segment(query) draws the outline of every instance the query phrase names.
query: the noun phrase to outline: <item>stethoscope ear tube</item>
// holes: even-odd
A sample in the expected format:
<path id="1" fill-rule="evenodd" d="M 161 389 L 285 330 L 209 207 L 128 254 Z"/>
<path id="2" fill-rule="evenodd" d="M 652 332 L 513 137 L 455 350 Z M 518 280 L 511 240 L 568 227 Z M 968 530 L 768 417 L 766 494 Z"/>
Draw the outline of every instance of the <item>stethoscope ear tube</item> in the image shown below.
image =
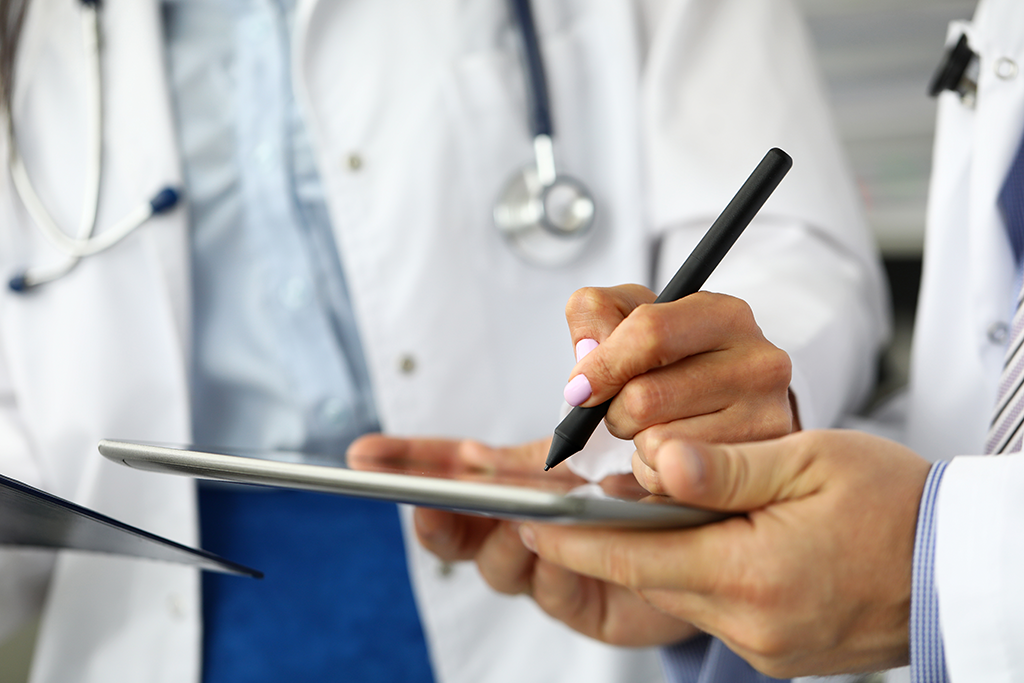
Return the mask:
<path id="1" fill-rule="evenodd" d="M 37 286 L 57 279 L 71 271 L 81 258 L 101 252 L 111 247 L 154 216 L 172 209 L 179 202 L 179 192 L 176 188 L 166 187 L 99 235 L 95 235 L 102 169 L 103 127 L 100 32 L 97 0 L 81 0 L 83 41 L 87 61 L 89 128 L 88 157 L 85 184 L 85 193 L 78 231 L 72 238 L 59 227 L 37 194 L 19 153 L 14 133 L 13 116 L 9 108 L 6 113 L 9 126 L 10 170 L 15 189 L 33 221 L 52 246 L 66 256 L 55 265 L 27 268 L 12 277 L 7 285 L 11 291 L 26 292 Z"/>

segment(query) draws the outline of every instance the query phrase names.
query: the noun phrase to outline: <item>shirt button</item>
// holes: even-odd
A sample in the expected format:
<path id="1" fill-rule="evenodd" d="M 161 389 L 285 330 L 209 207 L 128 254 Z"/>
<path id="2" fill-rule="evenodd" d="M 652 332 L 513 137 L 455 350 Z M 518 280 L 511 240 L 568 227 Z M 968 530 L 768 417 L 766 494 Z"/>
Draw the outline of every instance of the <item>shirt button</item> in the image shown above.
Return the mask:
<path id="1" fill-rule="evenodd" d="M 988 327 L 987 336 L 990 342 L 994 344 L 1000 345 L 1004 344 L 1007 340 L 1009 332 L 1009 327 L 1005 322 L 997 321 Z"/>
<path id="2" fill-rule="evenodd" d="M 1004 80 L 1012 80 L 1018 75 L 1018 67 L 1015 61 L 1007 57 L 1002 57 L 995 61 L 994 69 L 997 76 Z"/>
<path id="3" fill-rule="evenodd" d="M 349 170 L 356 172 L 360 171 L 363 167 L 364 163 L 362 156 L 354 152 L 348 155 L 345 161 L 345 163 Z"/>
<path id="4" fill-rule="evenodd" d="M 415 358 L 411 355 L 402 355 L 398 361 L 398 369 L 402 374 L 409 375 L 415 372 L 417 364 Z"/>
<path id="5" fill-rule="evenodd" d="M 272 164 L 274 153 L 274 149 L 272 144 L 268 142 L 263 142 L 256 147 L 253 153 L 253 160 L 263 168 L 267 168 Z"/>
<path id="6" fill-rule="evenodd" d="M 282 287 L 280 291 L 280 298 L 283 305 L 290 310 L 296 310 L 305 306 L 310 301 L 310 288 L 305 279 L 300 276 L 295 276 L 288 279 Z"/>
<path id="7" fill-rule="evenodd" d="M 345 401 L 337 397 L 333 397 L 324 401 L 320 410 L 322 420 L 327 424 L 336 425 L 340 424 L 346 419 L 348 412 Z"/>

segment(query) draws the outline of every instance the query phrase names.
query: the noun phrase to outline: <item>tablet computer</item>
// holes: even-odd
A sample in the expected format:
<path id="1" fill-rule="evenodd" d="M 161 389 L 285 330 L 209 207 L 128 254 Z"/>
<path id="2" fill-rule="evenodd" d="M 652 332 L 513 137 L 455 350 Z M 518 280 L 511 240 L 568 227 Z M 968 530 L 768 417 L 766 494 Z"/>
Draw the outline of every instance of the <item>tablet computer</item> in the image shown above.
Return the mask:
<path id="1" fill-rule="evenodd" d="M 196 477 L 202 479 L 316 491 L 445 509 L 458 512 L 514 519 L 530 519 L 548 522 L 616 527 L 671 528 L 699 525 L 721 519 L 726 515 L 676 504 L 666 497 L 650 495 L 629 475 L 610 477 L 598 484 L 585 483 L 577 479 L 540 470 L 528 472 L 522 469 L 499 472 L 435 462 L 383 459 L 379 462 L 358 462 L 358 468 L 301 463 L 294 453 L 257 453 L 110 440 L 103 440 L 98 447 L 101 454 L 111 460 L 138 469 Z"/>

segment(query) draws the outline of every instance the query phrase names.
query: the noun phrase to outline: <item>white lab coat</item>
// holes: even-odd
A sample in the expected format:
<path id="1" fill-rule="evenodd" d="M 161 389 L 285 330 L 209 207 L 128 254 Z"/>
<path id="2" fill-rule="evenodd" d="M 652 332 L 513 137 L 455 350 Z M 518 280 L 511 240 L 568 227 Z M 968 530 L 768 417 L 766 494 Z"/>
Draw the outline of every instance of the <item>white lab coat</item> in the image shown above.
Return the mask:
<path id="1" fill-rule="evenodd" d="M 576 264 L 541 270 L 520 262 L 490 226 L 490 208 L 507 176 L 531 159 L 518 57 L 499 0 L 424 3 L 416 0 L 299 4 L 294 80 L 308 120 L 384 428 L 392 434 L 473 437 L 501 445 L 546 436 L 555 423 L 573 356 L 563 317 L 564 301 L 580 285 L 651 282 L 652 245 L 671 227 L 659 249 L 667 278 L 768 148 L 779 145 L 794 156 L 796 167 L 708 285 L 749 299 L 768 338 L 791 352 L 805 426 L 822 426 L 864 398 L 886 327 L 882 278 L 827 115 L 803 31 L 789 4 L 756 0 L 569 0 L 535 3 L 547 63 L 561 166 L 590 185 L 599 205 L 597 236 Z M 0 293 L 0 470 L 179 542 L 197 543 L 193 483 L 183 478 L 132 471 L 98 457 L 94 444 L 103 437 L 186 443 L 189 439 L 188 381 L 190 325 L 186 211 L 179 210 L 151 222 L 109 252 L 85 260 L 68 276 L 26 296 Z M 195 571 L 142 561 L 61 553 L 48 583 L 33 682 L 197 681 L 201 611 Z M 442 576 L 437 561 L 410 541 L 410 567 L 435 669 L 443 683 L 522 681 L 651 681 L 661 676 L 652 651 L 613 649 L 587 640 L 542 615 L 528 598 L 498 596 L 487 589 L 470 563 Z M 180 181 L 156 0 L 108 0 L 103 3 L 106 143 L 99 226 L 109 225 L 161 186 Z M 81 34 L 74 2 L 33 0 L 20 50 L 14 115 L 19 146 L 41 198 L 63 226 L 75 225 L 82 200 L 85 138 Z M 27 217 L 4 169 L 0 190 L 0 272 L 56 258 Z M 0 618 L 7 629 L 32 608 L 42 585 L 38 557 L 0 552 Z M 357 171 L 346 160 L 354 153 L 364 160 Z"/>
<path id="2" fill-rule="evenodd" d="M 913 343 L 908 431 L 908 445 L 932 460 L 984 453 L 984 441 L 995 399 L 1006 343 L 993 334 L 1012 317 L 1019 285 L 1006 232 L 995 202 L 1024 129 L 1024 5 L 1018 0 L 982 0 L 973 21 L 951 26 L 951 41 L 966 31 L 971 47 L 981 57 L 976 108 L 965 106 L 953 92 L 941 95 L 928 214 L 922 289 Z M 1024 458 L 1012 456 L 996 458 L 956 458 L 946 471 L 937 501 L 936 581 L 949 671 L 954 682 L 1015 681 L 1024 679 L 1024 584 L 1021 579 L 1024 562 Z"/>

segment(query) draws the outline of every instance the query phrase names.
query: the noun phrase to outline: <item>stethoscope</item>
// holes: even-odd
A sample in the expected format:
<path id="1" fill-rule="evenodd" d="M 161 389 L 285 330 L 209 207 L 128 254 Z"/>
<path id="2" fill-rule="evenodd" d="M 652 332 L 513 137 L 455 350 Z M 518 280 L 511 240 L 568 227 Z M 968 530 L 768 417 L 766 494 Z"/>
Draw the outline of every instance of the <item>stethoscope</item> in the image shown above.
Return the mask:
<path id="1" fill-rule="evenodd" d="M 525 74 L 531 96 L 529 118 L 535 161 L 512 178 L 496 203 L 493 213 L 494 222 L 513 250 L 529 262 L 545 266 L 563 265 L 580 254 L 592 230 L 596 208 L 591 193 L 577 180 L 557 172 L 554 159 L 553 132 L 545 74 L 529 0 L 508 0 L 513 20 L 520 33 Z M 38 196 L 26 170 L 15 140 L 12 111 L 8 108 L 6 114 L 10 144 L 10 169 L 14 186 L 29 215 L 50 244 L 65 257 L 56 264 L 26 268 L 15 274 L 7 284 L 12 291 L 22 293 L 65 276 L 82 258 L 100 253 L 114 246 L 153 217 L 171 210 L 179 203 L 179 191 L 169 185 L 106 230 L 96 235 L 96 225 L 102 169 L 103 127 L 101 57 L 98 0 L 80 0 L 89 97 L 89 141 L 85 199 L 77 232 L 72 236 L 60 228 Z"/>
<path id="2" fill-rule="evenodd" d="M 592 233 L 596 209 L 593 197 L 580 181 L 557 172 L 554 159 L 553 130 L 545 72 L 529 0 L 508 0 L 513 21 L 519 32 L 522 46 L 524 69 L 529 91 L 529 123 L 533 138 L 534 164 L 524 168 L 508 182 L 493 209 L 494 223 L 515 252 L 531 263 L 544 266 L 565 265 L 581 253 Z"/>
<path id="3" fill-rule="evenodd" d="M 71 271 L 82 258 L 102 252 L 118 243 L 154 216 L 171 210 L 179 201 L 179 192 L 173 187 L 166 187 L 104 231 L 96 235 L 96 225 L 102 169 L 103 125 L 100 36 L 98 13 L 99 0 L 81 0 L 83 37 L 85 49 L 89 99 L 89 139 L 84 202 L 77 232 L 73 237 L 59 227 L 38 196 L 27 172 L 15 141 L 12 113 L 9 108 L 4 112 L 7 119 L 10 155 L 9 162 L 14 187 L 29 214 L 49 243 L 65 257 L 56 264 L 26 268 L 14 275 L 7 285 L 15 292 L 27 292 L 38 286 L 58 279 Z"/>

